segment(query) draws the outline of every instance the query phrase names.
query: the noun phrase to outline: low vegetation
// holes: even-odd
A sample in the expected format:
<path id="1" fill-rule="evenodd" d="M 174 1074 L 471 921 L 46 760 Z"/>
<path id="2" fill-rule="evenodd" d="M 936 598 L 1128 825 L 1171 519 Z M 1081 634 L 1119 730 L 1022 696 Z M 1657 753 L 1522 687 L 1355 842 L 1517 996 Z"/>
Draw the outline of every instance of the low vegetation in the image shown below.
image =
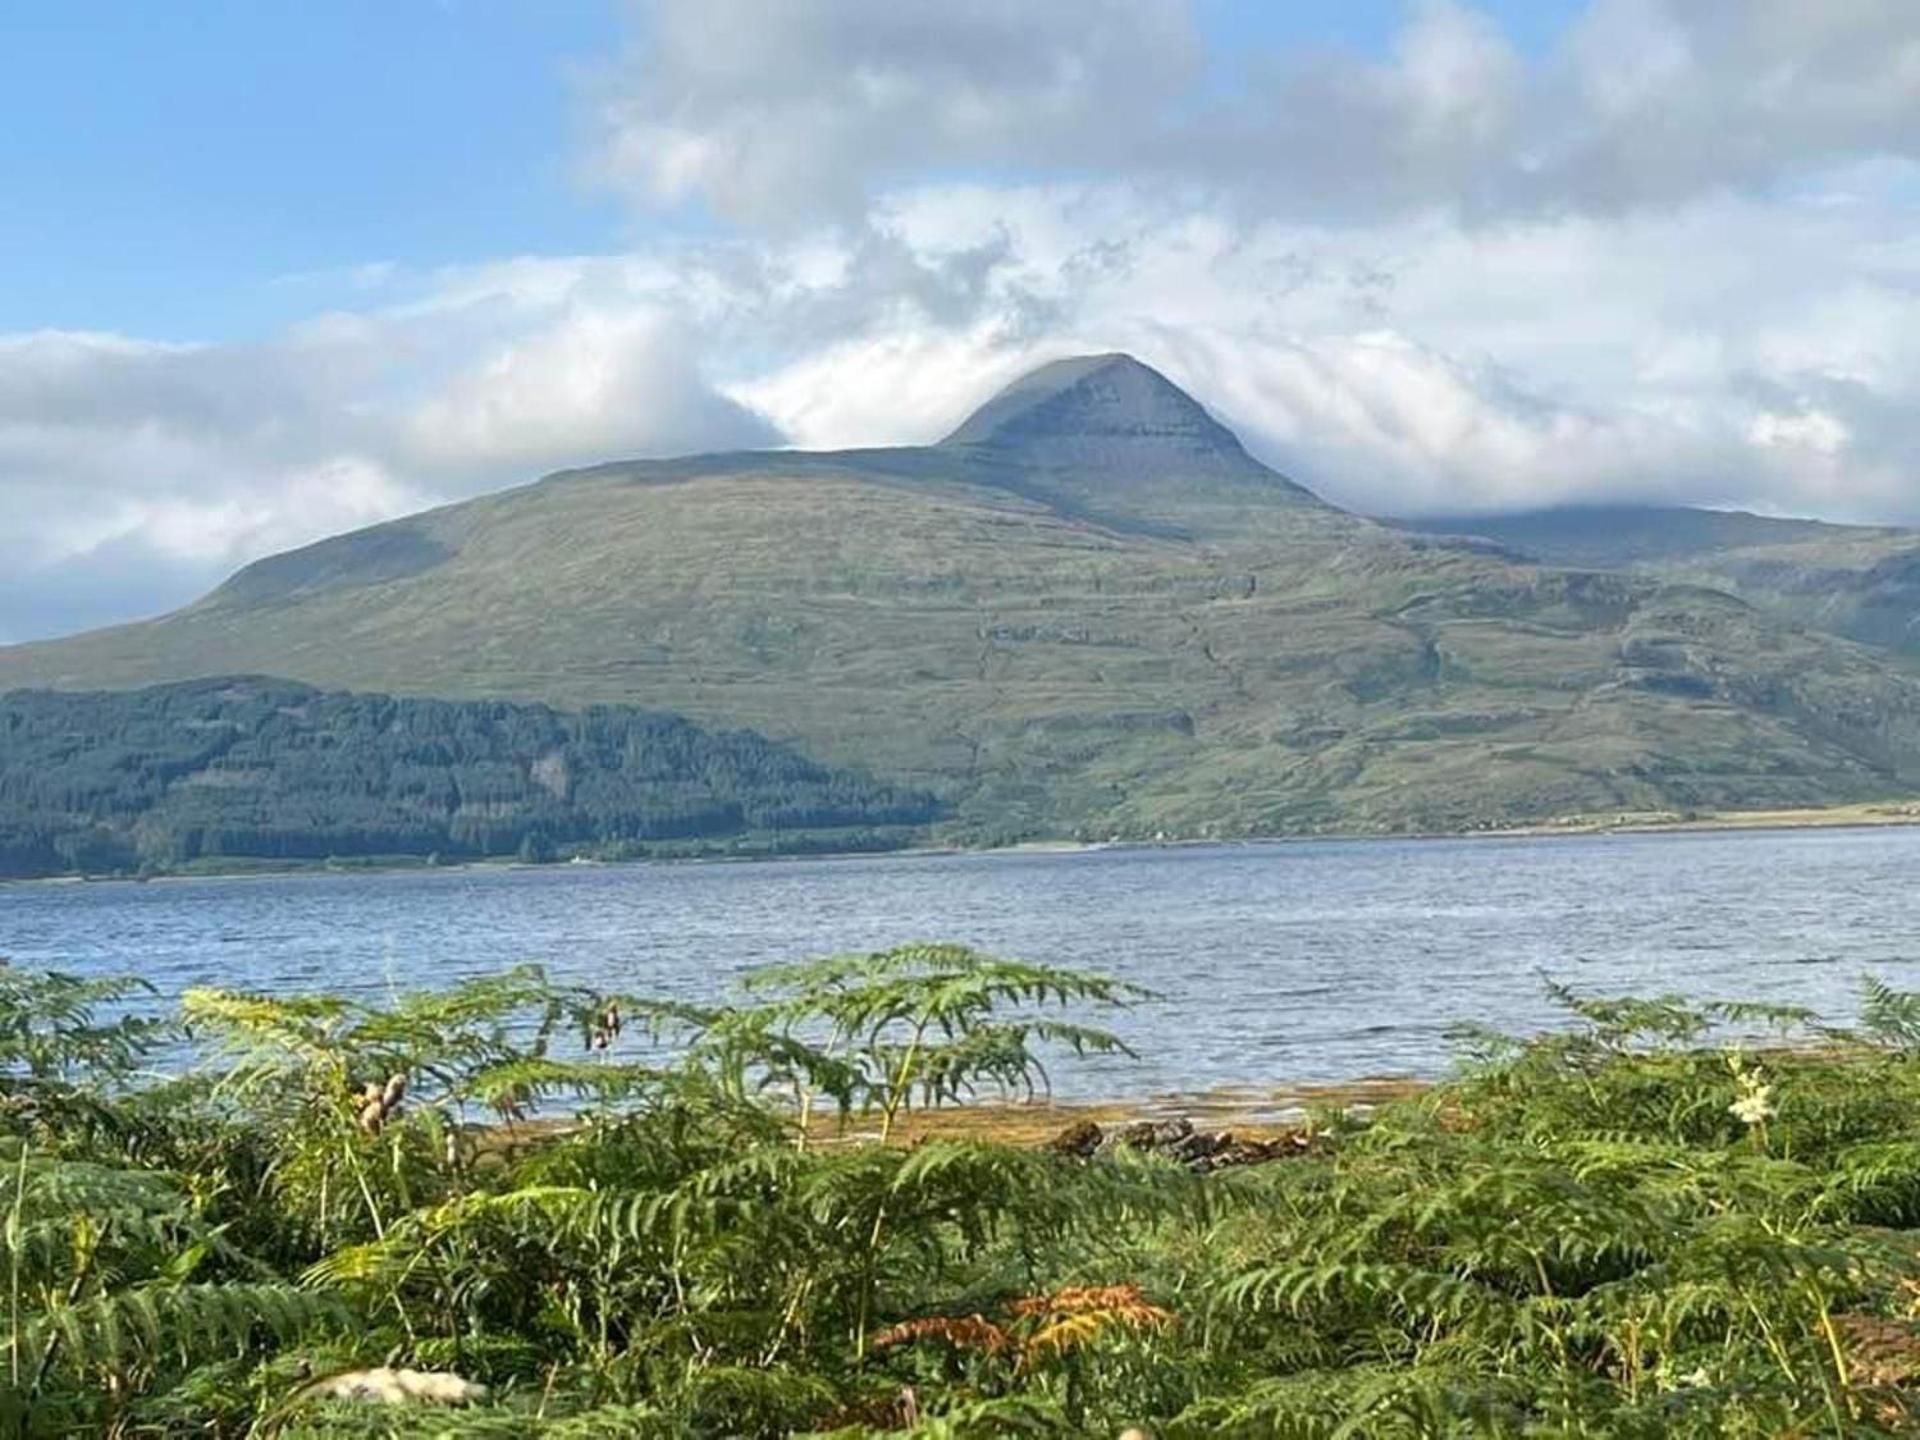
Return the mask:
<path id="1" fill-rule="evenodd" d="M 1569 1025 L 1532 1041 L 1470 1035 L 1458 1077 L 1366 1115 L 1323 1114 L 1272 1161 L 1202 1176 L 1148 1153 L 1091 1156 L 947 1137 L 897 1144 L 908 1111 L 1044 1085 L 1043 1053 L 1118 1050 L 1087 1018 L 1144 996 L 1096 976 L 926 945 L 757 973 L 732 1003 L 705 1006 L 565 988 L 528 969 L 457 989 L 366 1000 L 190 991 L 176 1020 L 147 1018 L 139 986 L 0 968 L 0 1205 L 6 1244 L 0 1432 L 25 1435 L 976 1436 L 1144 1432 L 1158 1436 L 1744 1436 L 1912 1434 L 1920 1409 L 1920 1000 L 1870 984 L 1853 1031 L 1783 1008 L 1561 997 Z"/>

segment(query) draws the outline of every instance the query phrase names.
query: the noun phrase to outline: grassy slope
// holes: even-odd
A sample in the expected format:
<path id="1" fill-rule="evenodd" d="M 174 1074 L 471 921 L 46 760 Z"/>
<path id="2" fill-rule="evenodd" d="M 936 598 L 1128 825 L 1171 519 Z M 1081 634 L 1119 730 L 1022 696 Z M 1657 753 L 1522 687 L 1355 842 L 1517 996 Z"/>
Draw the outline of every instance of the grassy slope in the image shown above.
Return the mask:
<path id="1" fill-rule="evenodd" d="M 1110 434 L 1053 469 L 964 446 L 820 456 L 774 454 L 598 468 L 458 506 L 258 566 L 196 607 L 149 623 L 0 652 L 0 684 L 117 685 L 244 670 L 399 693 L 640 704 L 798 741 L 815 757 L 933 784 L 961 800 L 961 837 L 1281 833 L 1320 829 L 1459 828 L 1607 809 L 1817 805 L 1880 798 L 1920 788 L 1920 686 L 1865 651 L 1779 627 L 1727 596 L 1640 579 L 1572 575 L 1408 536 L 1323 506 L 1238 454 L 1194 461 Z"/>
<path id="2" fill-rule="evenodd" d="M 1856 526 L 1674 507 L 1605 507 L 1405 523 L 1484 537 L 1527 557 L 1554 564 L 1628 570 L 1725 590 L 1788 620 L 1893 651 L 1909 659 L 1920 657 L 1920 530 Z"/>

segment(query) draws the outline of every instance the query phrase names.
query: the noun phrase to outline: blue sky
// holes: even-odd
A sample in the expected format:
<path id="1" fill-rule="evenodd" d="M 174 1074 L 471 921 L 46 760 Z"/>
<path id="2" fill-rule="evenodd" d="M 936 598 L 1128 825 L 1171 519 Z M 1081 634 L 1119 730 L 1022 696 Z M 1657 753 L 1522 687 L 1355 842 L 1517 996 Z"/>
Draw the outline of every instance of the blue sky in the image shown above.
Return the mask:
<path id="1" fill-rule="evenodd" d="M 5 0 L 0 15 L 0 645 L 151 613 L 189 601 L 252 558 L 599 459 L 781 443 L 817 448 L 926 441 L 1022 368 L 1078 350 L 1130 349 L 1194 391 L 1268 460 L 1337 503 L 1368 513 L 1475 514 L 1572 502 L 1663 501 L 1920 523 L 1920 241 L 1920 5 L 1910 0 L 683 0 Z"/>
<path id="2" fill-rule="evenodd" d="M 244 339 L 332 305 L 363 301 L 372 264 L 424 269 L 510 255 L 600 253 L 691 223 L 688 213 L 637 217 L 580 173 L 580 131 L 596 78 L 631 39 L 618 0 L 123 0 L 16 0 L 7 7 L 0 68 L 0 332 L 52 328 L 112 331 L 174 341 Z M 1251 52 L 1323 47 L 1379 56 L 1408 16 L 1405 0 L 1203 0 L 1199 16 L 1224 65 Z M 1484 8 L 1524 50 L 1543 51 L 1578 8 L 1569 0 L 1506 0 Z"/>
<path id="3" fill-rule="evenodd" d="M 509 254 L 605 248 L 621 239 L 621 213 L 611 197 L 577 182 L 575 73 L 612 53 L 621 35 L 610 0 L 192 0 L 188 3 L 19 0 L 8 5 L 0 54 L 0 236 L 0 331 L 52 326 L 122 331 L 166 339 L 223 339 L 260 331 L 352 293 L 343 272 L 377 261 L 427 267 Z"/>

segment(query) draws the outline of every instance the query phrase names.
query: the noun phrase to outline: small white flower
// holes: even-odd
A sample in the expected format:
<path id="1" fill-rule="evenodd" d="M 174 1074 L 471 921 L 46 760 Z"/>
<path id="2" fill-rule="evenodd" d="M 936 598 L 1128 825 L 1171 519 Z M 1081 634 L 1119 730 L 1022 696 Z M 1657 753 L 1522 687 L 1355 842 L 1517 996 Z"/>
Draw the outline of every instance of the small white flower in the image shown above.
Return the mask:
<path id="1" fill-rule="evenodd" d="M 1655 1377 L 1659 1388 L 1663 1392 L 1671 1392 L 1688 1389 L 1710 1388 L 1713 1384 L 1713 1378 L 1704 1365 L 1696 1368 L 1690 1373 L 1677 1376 L 1663 1365 Z"/>
<path id="2" fill-rule="evenodd" d="M 1729 1112 L 1747 1126 L 1757 1126 L 1778 1113 L 1771 1101 L 1771 1085 L 1760 1084 L 1751 1088 L 1728 1107 Z"/>
<path id="3" fill-rule="evenodd" d="M 488 1387 L 451 1373 L 379 1367 L 371 1369 L 346 1372 L 318 1381 L 301 1393 L 307 1398 L 336 1399 L 385 1404 L 423 1403 L 449 1405 L 476 1403 L 485 1399 Z"/>

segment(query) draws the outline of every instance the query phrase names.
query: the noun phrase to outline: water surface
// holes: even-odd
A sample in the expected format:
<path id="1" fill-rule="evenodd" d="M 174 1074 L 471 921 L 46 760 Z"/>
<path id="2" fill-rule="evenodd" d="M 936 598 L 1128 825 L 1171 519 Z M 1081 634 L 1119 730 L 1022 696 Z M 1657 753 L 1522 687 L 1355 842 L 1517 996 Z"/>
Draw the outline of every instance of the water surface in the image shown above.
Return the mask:
<path id="1" fill-rule="evenodd" d="M 1511 839 L 1334 841 L 1163 849 L 369 874 L 0 887 L 0 956 L 86 972 L 135 971 L 170 995 L 192 984 L 373 993 L 471 976 L 532 959 L 566 980 L 655 993 L 717 999 L 739 973 L 763 963 L 918 939 L 955 939 L 1014 956 L 1099 969 L 1155 988 L 1163 997 L 1113 1022 L 1143 1054 L 1138 1063 L 1061 1061 L 1054 1073 L 1061 1093 L 1114 1095 L 1443 1072 L 1449 1060 L 1448 1028 L 1465 1020 L 1529 1032 L 1553 1021 L 1540 973 L 1592 991 L 1798 1001 L 1846 1019 L 1862 972 L 1920 989 L 1913 939 L 1920 828 Z"/>

